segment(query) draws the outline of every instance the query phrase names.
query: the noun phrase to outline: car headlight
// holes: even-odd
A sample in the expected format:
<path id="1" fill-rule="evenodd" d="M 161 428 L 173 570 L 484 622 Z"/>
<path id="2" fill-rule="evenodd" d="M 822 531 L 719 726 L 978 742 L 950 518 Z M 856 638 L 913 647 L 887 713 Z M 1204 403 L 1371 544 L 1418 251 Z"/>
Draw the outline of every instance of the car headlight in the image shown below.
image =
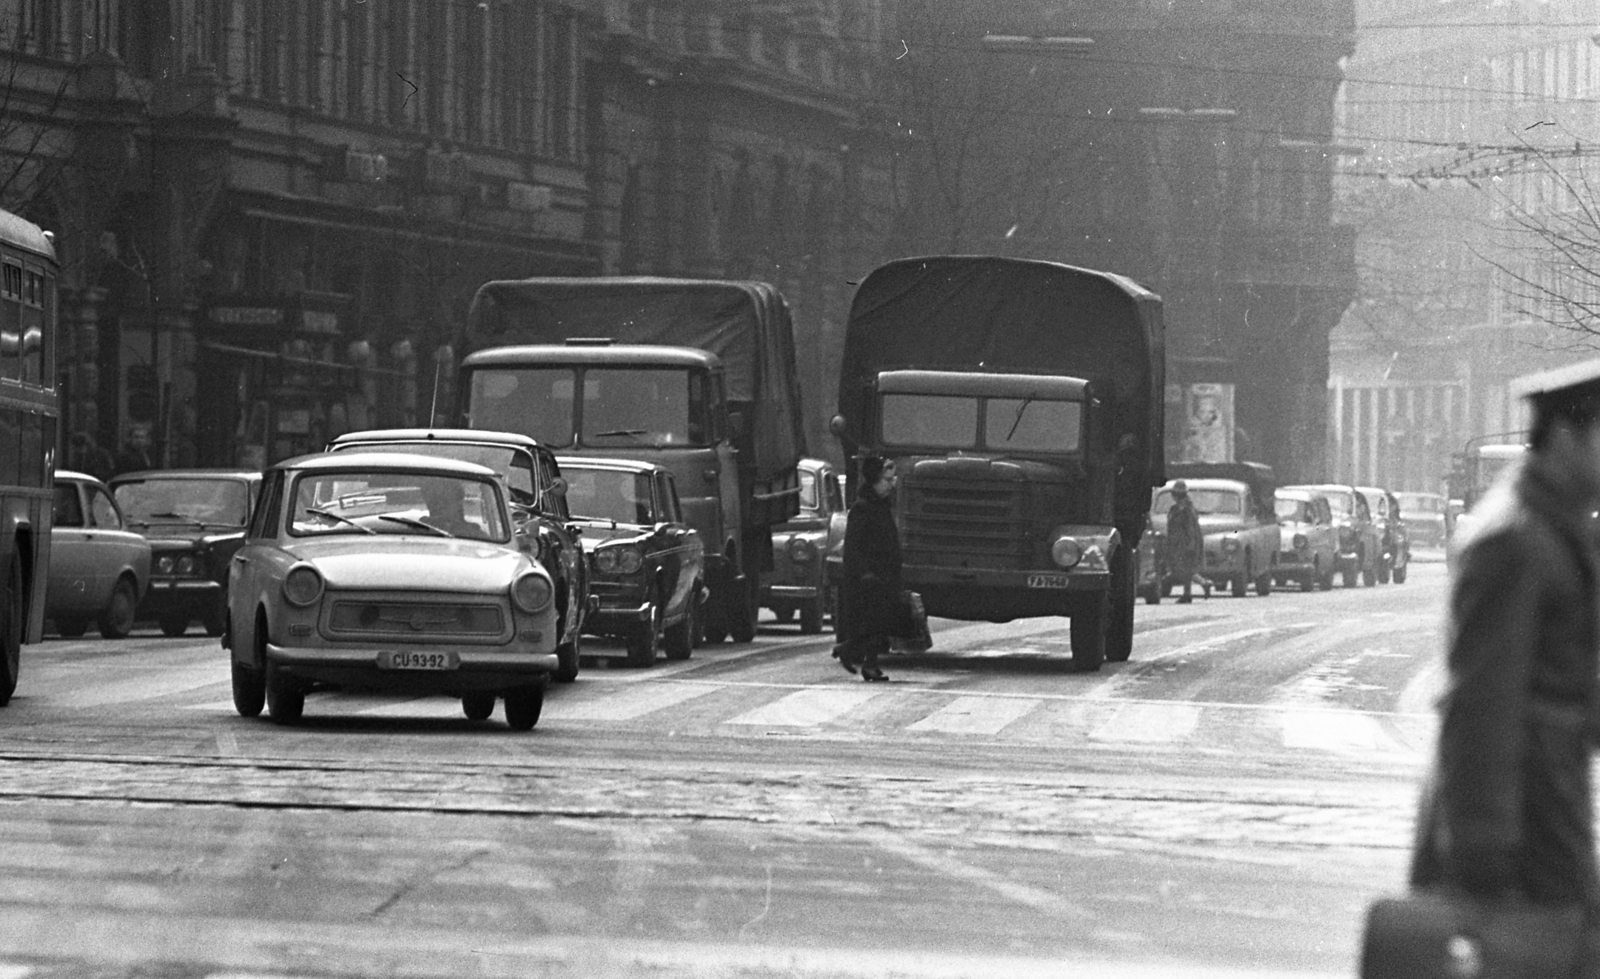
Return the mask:
<path id="1" fill-rule="evenodd" d="M 192 575 L 196 573 L 197 567 L 197 560 L 191 555 L 186 555 L 179 558 L 176 565 L 178 573 L 182 575 Z"/>
<path id="2" fill-rule="evenodd" d="M 175 566 L 175 559 L 170 556 L 162 556 L 157 559 L 156 564 L 156 572 L 164 575 L 173 573 Z"/>
<path id="3" fill-rule="evenodd" d="M 511 586 L 511 598 L 519 609 L 530 614 L 540 612 L 549 605 L 553 597 L 553 590 L 549 579 L 545 574 L 530 569 L 518 576 Z"/>
<path id="4" fill-rule="evenodd" d="M 817 559 L 817 548 L 811 540 L 797 535 L 790 538 L 787 547 L 788 556 L 792 562 L 799 564 L 809 564 Z"/>
<path id="5" fill-rule="evenodd" d="M 1237 552 L 1240 548 L 1240 543 L 1238 539 L 1233 537 L 1227 537 L 1222 540 L 1221 545 L 1224 551 L 1230 553 Z"/>
<path id="6" fill-rule="evenodd" d="M 643 555 L 637 547 L 629 545 L 596 549 L 594 556 L 595 569 L 600 572 L 630 574 L 638 572 L 643 566 Z"/>
<path id="7" fill-rule="evenodd" d="M 321 596 L 324 585 L 323 579 L 319 572 L 311 565 L 299 565 L 290 569 L 283 581 L 283 592 L 286 599 L 292 605 L 303 607 L 313 604 Z"/>
<path id="8" fill-rule="evenodd" d="M 1304 533 L 1296 533 L 1293 538 L 1293 545 L 1296 550 L 1304 550 L 1308 545 L 1308 539 Z"/>

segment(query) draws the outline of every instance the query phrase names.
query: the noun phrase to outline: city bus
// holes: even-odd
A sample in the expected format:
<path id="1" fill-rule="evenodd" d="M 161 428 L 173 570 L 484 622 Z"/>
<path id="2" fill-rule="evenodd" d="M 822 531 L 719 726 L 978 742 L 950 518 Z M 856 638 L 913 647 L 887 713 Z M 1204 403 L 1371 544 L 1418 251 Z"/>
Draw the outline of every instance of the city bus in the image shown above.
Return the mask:
<path id="1" fill-rule="evenodd" d="M 52 516 L 54 460 L 59 412 L 56 387 L 57 288 L 58 268 L 52 238 L 33 223 L 0 210 L 0 706 L 9 702 L 17 684 L 22 644 L 38 642 L 42 635 Z"/>

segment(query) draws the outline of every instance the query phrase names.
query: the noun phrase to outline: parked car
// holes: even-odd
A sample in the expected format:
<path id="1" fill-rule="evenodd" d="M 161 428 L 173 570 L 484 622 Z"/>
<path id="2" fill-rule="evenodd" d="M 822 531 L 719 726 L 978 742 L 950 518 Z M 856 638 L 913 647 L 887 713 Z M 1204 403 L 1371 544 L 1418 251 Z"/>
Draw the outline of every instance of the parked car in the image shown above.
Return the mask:
<path id="1" fill-rule="evenodd" d="M 57 469 L 53 485 L 54 496 L 50 564 L 46 590 L 45 613 L 61 636 L 75 638 L 84 635 L 91 620 L 95 621 L 103 638 L 124 638 L 135 625 L 137 605 L 150 586 L 151 546 L 143 536 L 130 530 L 107 486 L 89 474 Z"/>
<path id="2" fill-rule="evenodd" d="M 567 500 L 575 521 L 584 527 L 583 545 L 589 560 L 590 582 L 599 604 L 585 626 L 591 634 L 624 639 L 630 666 L 650 666 L 661 649 L 670 660 L 689 659 L 696 641 L 701 606 L 706 598 L 704 544 L 698 532 L 685 521 L 671 472 L 663 466 L 635 460 L 569 456 L 558 458 L 568 482 Z"/>
<path id="3" fill-rule="evenodd" d="M 582 530 L 572 521 L 565 497 L 567 485 L 554 452 L 528 435 L 490 431 L 439 429 L 366 430 L 339 436 L 329 444 L 328 450 L 394 450 L 479 463 L 496 471 L 507 481 L 513 513 L 527 515 L 529 532 L 518 538 L 535 548 L 536 557 L 554 581 L 559 639 L 557 649 L 560 664 L 553 677 L 559 682 L 573 682 L 580 673 L 581 639 L 586 617 L 593 603 L 589 585 L 587 565 L 579 538 Z"/>
<path id="4" fill-rule="evenodd" d="M 1197 513 L 1204 542 L 1204 554 L 1199 574 L 1215 587 L 1230 586 L 1233 596 L 1244 597 L 1252 581 L 1259 596 L 1270 595 L 1274 583 L 1273 572 L 1280 547 L 1280 532 L 1274 507 L 1275 476 L 1270 466 L 1249 462 L 1226 463 L 1173 463 L 1166 468 L 1170 481 L 1156 493 L 1151 513 L 1153 522 L 1159 516 L 1160 530 L 1165 531 L 1165 517 L 1172 504 L 1171 481 L 1184 478 Z"/>
<path id="5" fill-rule="evenodd" d="M 265 474 L 260 505 L 231 567 L 225 646 L 230 649 L 234 703 L 241 716 L 256 716 L 265 705 L 273 722 L 290 723 L 301 717 L 307 692 L 321 688 L 348 688 L 411 696 L 437 694 L 460 698 L 465 716 L 479 721 L 492 714 L 497 697 L 503 698 L 507 724 L 514 730 L 530 730 L 539 719 L 549 676 L 558 666 L 554 587 L 550 576 L 516 537 L 528 532 L 511 514 L 506 483 L 494 470 L 471 463 L 404 453 L 341 451 L 300 457 L 275 464 Z"/>
<path id="6" fill-rule="evenodd" d="M 1338 566 L 1339 536 L 1327 498 L 1319 492 L 1306 489 L 1280 488 L 1275 493 L 1275 508 L 1280 528 L 1280 546 L 1274 580 L 1281 586 L 1296 581 L 1304 592 L 1315 588 L 1330 589 Z"/>
<path id="7" fill-rule="evenodd" d="M 1365 497 L 1352 486 L 1337 484 L 1315 484 L 1290 487 L 1296 489 L 1309 489 L 1322 493 L 1330 505 L 1340 541 L 1339 568 L 1345 587 L 1354 587 L 1358 578 L 1367 586 L 1376 585 L 1377 569 L 1381 559 L 1381 542 L 1379 530 L 1373 519 Z"/>
<path id="8" fill-rule="evenodd" d="M 1407 577 L 1410 555 L 1409 531 L 1406 522 L 1402 517 L 1399 504 L 1393 493 L 1383 488 L 1362 486 L 1356 488 L 1365 498 L 1378 531 L 1380 546 L 1380 555 L 1377 568 L 1377 583 L 1404 583 Z"/>
<path id="9" fill-rule="evenodd" d="M 208 636 L 222 635 L 226 606 L 225 589 L 230 561 L 242 544 L 262 476 L 258 471 L 227 469 L 185 469 L 135 472 L 119 475 L 110 481 L 111 491 L 131 526 L 149 538 L 152 555 L 151 585 L 138 610 L 138 619 L 156 621 L 166 636 L 183 636 L 192 620 L 198 619 Z"/>
<path id="10" fill-rule="evenodd" d="M 1409 532 L 1411 542 L 1415 547 L 1444 548 L 1447 537 L 1447 501 L 1441 494 L 1427 492 L 1396 492 L 1394 495 L 1399 504 Z"/>
<path id="11" fill-rule="evenodd" d="M 847 515 L 842 480 L 830 462 L 806 458 L 799 463 L 799 514 L 772 531 L 773 568 L 763 576 L 762 604 L 772 609 L 779 622 L 788 622 L 798 613 L 801 633 L 810 634 L 822 632 L 824 617 L 833 613 L 835 581 L 829 579 L 828 554 L 841 553 Z"/>

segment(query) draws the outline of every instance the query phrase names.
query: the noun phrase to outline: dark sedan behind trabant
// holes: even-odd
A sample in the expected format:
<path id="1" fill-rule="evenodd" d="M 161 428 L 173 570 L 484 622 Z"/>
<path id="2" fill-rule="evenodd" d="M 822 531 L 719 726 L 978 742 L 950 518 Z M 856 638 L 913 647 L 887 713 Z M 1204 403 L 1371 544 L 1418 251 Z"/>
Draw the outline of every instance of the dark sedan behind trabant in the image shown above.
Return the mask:
<path id="1" fill-rule="evenodd" d="M 550 674 L 557 668 L 557 628 L 551 577 L 517 541 L 526 529 L 512 520 L 506 484 L 492 469 L 474 464 L 409 454 L 347 451 L 288 459 L 266 471 L 260 505 L 231 568 L 225 646 L 231 649 L 234 705 L 242 716 L 256 716 L 265 704 L 273 721 L 287 724 L 301 717 L 307 692 L 324 687 L 413 696 L 439 694 L 460 698 L 465 716 L 478 721 L 491 715 L 497 696 L 504 699 L 506 721 L 514 730 L 529 730 L 538 720 Z"/>
<path id="2" fill-rule="evenodd" d="M 599 605 L 588 621 L 591 634 L 621 638 L 627 643 L 627 662 L 636 667 L 653 665 L 659 648 L 671 660 L 689 659 L 697 639 L 697 619 L 707 595 L 703 541 L 697 531 L 684 521 L 672 474 L 664 467 L 636 460 L 559 456 L 559 461 L 568 484 L 567 501 L 574 519 L 584 527 L 583 543 L 589 558 L 591 586 Z"/>
<path id="3" fill-rule="evenodd" d="M 260 471 L 229 469 L 187 469 L 133 472 L 120 475 L 110 481 L 111 491 L 133 530 L 143 533 L 150 543 L 152 558 L 150 587 L 137 609 L 140 620 L 156 620 L 165 636 L 183 636 L 192 620 L 198 620 L 208 635 L 221 636 L 226 605 L 225 590 L 231 559 L 242 543 L 261 478 Z"/>

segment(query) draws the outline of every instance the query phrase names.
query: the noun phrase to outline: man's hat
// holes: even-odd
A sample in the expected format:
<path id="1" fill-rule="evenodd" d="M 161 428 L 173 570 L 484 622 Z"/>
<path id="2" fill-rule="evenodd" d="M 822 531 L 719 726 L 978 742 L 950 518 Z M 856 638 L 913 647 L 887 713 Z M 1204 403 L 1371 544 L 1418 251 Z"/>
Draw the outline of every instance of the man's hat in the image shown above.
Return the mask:
<path id="1" fill-rule="evenodd" d="M 1592 359 L 1550 370 L 1513 379 L 1509 386 L 1512 394 L 1529 400 L 1537 408 L 1555 408 L 1569 403 L 1574 404 L 1600 398 L 1600 359 Z"/>
<path id="2" fill-rule="evenodd" d="M 1186 481 L 1182 479 L 1178 479 L 1172 485 L 1171 490 L 1175 495 L 1187 495 L 1187 486 Z"/>

